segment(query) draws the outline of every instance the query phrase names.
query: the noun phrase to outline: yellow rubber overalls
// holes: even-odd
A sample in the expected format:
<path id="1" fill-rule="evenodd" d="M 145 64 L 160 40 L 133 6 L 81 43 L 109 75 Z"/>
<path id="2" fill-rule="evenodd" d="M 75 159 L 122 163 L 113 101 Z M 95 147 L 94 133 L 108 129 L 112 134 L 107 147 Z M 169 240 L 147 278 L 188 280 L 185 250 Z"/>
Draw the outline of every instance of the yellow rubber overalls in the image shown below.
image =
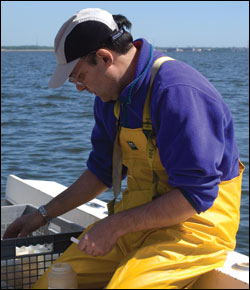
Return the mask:
<path id="1" fill-rule="evenodd" d="M 120 238 L 109 254 L 103 257 L 92 257 L 78 250 L 77 245 L 73 244 L 55 262 L 69 262 L 77 273 L 79 289 L 99 289 L 103 288 L 110 289 L 171 289 L 190 288 L 200 275 L 223 265 L 228 251 L 232 251 L 236 243 L 236 235 L 239 224 L 239 217 L 242 175 L 244 167 L 239 161 L 240 167 L 239 176 L 231 180 L 222 182 L 219 186 L 219 193 L 212 207 L 203 213 L 197 214 L 180 224 L 160 229 L 142 231 L 134 233 L 129 233 Z M 128 168 L 127 177 L 127 189 L 123 191 L 122 198 L 116 205 L 114 200 L 109 206 L 109 213 L 115 213 L 151 202 L 155 196 L 168 193 L 172 188 L 168 183 L 168 176 L 160 161 L 158 150 L 155 145 L 155 139 L 153 134 L 149 111 L 151 90 L 154 77 L 162 63 L 173 59 L 162 57 L 154 63 L 151 76 L 151 84 L 145 101 L 143 117 L 143 128 L 133 129 L 121 127 L 117 135 L 114 148 L 114 166 L 119 166 L 119 153 L 122 153 L 122 163 Z M 113 174 L 115 196 L 119 191 L 119 182 L 120 168 L 116 167 Z M 35 284 L 34 289 L 46 289 L 47 283 L 47 272 Z M 115 107 L 115 115 L 119 120 L 119 102 Z M 93 226 L 92 224 L 80 237 Z"/>

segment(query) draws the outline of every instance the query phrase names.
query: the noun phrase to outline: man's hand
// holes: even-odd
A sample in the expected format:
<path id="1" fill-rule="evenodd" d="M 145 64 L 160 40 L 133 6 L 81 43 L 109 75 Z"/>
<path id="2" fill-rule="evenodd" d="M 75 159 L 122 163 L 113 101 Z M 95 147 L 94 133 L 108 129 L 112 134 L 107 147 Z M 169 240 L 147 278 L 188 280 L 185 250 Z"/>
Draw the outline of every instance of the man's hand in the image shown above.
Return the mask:
<path id="1" fill-rule="evenodd" d="M 92 227 L 87 233 L 83 235 L 78 245 L 79 250 L 84 251 L 86 254 L 94 256 L 103 256 L 109 253 L 110 252 L 120 236 L 118 231 L 113 220 L 113 216 L 110 216 L 105 218 L 101 220 Z"/>
<path id="2" fill-rule="evenodd" d="M 46 222 L 42 216 L 38 211 L 36 211 L 29 214 L 20 217 L 16 219 L 13 223 L 8 226 L 3 236 L 3 239 L 21 237 L 25 237 L 32 232 L 36 230 L 40 227 L 46 224 Z"/>

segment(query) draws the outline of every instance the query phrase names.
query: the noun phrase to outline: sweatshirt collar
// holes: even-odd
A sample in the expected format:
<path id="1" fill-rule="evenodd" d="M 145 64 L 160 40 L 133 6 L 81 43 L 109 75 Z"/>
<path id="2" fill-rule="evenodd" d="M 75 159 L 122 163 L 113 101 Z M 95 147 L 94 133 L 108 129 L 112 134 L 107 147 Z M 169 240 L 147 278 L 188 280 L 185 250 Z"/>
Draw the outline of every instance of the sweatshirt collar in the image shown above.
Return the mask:
<path id="1" fill-rule="evenodd" d="M 134 42 L 135 45 L 137 41 L 138 42 L 142 42 L 140 53 L 136 67 L 134 79 L 129 85 L 125 87 L 118 99 L 118 101 L 122 104 L 131 104 L 131 99 L 134 88 L 139 86 L 141 82 L 151 63 L 152 58 L 153 54 L 153 49 L 152 45 L 148 43 L 145 39 L 139 39 Z"/>

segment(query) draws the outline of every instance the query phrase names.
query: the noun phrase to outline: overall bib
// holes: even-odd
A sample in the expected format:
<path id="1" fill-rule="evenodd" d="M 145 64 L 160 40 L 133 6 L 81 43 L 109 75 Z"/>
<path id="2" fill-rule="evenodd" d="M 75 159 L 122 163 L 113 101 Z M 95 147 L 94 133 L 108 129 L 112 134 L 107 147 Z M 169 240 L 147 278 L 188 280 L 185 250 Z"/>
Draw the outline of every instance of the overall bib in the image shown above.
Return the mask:
<path id="1" fill-rule="evenodd" d="M 193 284 L 200 275 L 223 265 L 228 251 L 232 251 L 236 244 L 236 235 L 239 224 L 239 217 L 242 175 L 244 167 L 239 161 L 240 167 L 239 176 L 231 180 L 221 182 L 218 195 L 212 207 L 202 214 L 196 214 L 181 224 L 158 229 L 141 231 L 134 233 L 129 233 L 121 237 L 110 253 L 103 257 L 92 257 L 78 250 L 77 246 L 73 243 L 55 262 L 69 262 L 77 274 L 79 289 L 95 289 L 99 288 L 114 289 L 172 289 L 191 288 Z M 115 205 L 115 199 L 108 205 L 109 215 L 148 203 L 162 194 L 166 194 L 173 189 L 168 183 L 168 177 L 165 169 L 161 164 L 150 117 L 150 105 L 151 89 L 154 78 L 162 62 L 174 60 L 165 56 L 155 61 L 152 70 L 150 86 L 145 102 L 143 117 L 143 128 L 131 129 L 119 126 L 114 148 L 113 169 L 113 183 L 115 198 L 119 195 L 121 178 L 121 163 L 127 167 L 127 188 L 123 191 L 121 200 Z M 47 271 L 35 284 L 34 289 L 45 289 L 47 285 Z M 119 121 L 119 102 L 115 106 L 115 115 Z M 92 224 L 80 237 L 93 226 Z"/>

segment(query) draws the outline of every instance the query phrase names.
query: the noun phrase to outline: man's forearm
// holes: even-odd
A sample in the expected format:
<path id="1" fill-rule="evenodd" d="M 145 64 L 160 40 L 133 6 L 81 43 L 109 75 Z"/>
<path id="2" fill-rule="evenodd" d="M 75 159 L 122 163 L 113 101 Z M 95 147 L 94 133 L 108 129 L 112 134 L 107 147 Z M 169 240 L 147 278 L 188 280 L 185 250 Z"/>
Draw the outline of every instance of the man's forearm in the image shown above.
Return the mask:
<path id="1" fill-rule="evenodd" d="M 163 195 L 149 203 L 118 213 L 113 216 L 113 220 L 109 220 L 114 227 L 117 231 L 119 237 L 125 234 L 130 232 L 134 232 L 144 230 L 160 228 L 174 225 L 183 222 L 190 217 L 196 214 L 195 210 L 183 195 L 179 189 L 174 189 L 168 193 Z"/>
<path id="2" fill-rule="evenodd" d="M 75 208 L 80 205 L 85 203 L 91 200 L 100 194 L 108 188 L 91 172 L 87 169 L 73 184 L 64 191 L 54 198 L 47 204 L 46 203 L 45 208 L 49 217 L 53 218 L 63 214 Z"/>
<path id="3" fill-rule="evenodd" d="M 120 237 L 128 233 L 144 230 L 157 229 L 178 224 L 184 221 L 195 214 L 196 212 L 186 199 L 178 189 L 174 189 L 149 203 L 109 216 L 101 220 L 97 223 L 86 233 L 82 236 L 78 245 L 79 250 L 84 251 L 86 254 L 94 256 L 103 256 L 110 252 Z"/>

